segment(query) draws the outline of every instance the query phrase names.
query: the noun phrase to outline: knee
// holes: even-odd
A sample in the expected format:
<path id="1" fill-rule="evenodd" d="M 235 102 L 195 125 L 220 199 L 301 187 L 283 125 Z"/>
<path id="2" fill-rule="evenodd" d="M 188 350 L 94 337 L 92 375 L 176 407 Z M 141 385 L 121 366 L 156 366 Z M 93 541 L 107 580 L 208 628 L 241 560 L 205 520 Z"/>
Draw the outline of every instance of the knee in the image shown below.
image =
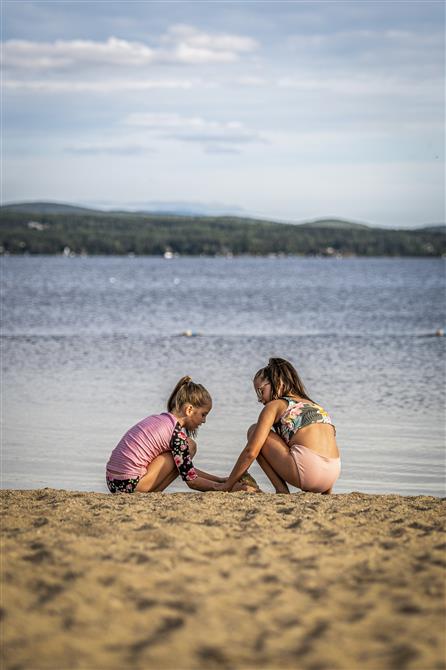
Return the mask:
<path id="1" fill-rule="evenodd" d="M 248 439 L 250 438 L 255 429 L 257 425 L 258 424 L 253 424 L 248 428 L 247 435 Z"/>
<path id="2" fill-rule="evenodd" d="M 187 438 L 187 442 L 189 450 L 192 459 L 196 454 L 197 450 L 197 446 L 196 441 L 189 437 Z"/>

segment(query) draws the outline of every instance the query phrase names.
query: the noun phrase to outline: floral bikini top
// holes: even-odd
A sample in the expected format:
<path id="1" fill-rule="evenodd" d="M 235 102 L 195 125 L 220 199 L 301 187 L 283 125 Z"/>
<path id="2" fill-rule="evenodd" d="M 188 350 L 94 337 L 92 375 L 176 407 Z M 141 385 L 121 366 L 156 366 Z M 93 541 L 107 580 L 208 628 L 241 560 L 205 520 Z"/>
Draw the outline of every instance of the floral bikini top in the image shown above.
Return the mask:
<path id="1" fill-rule="evenodd" d="M 288 402 L 288 406 L 284 412 L 273 426 L 276 433 L 288 444 L 299 429 L 314 423 L 318 423 L 331 424 L 335 430 L 333 422 L 327 412 L 320 406 L 311 402 L 298 401 L 290 397 L 279 398 Z"/>

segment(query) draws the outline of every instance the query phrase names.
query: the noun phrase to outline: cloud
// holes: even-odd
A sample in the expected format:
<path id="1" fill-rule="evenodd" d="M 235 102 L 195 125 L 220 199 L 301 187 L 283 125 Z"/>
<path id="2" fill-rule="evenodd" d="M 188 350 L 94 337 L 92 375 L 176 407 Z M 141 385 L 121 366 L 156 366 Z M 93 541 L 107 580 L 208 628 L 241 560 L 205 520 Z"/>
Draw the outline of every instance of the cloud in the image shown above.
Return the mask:
<path id="1" fill-rule="evenodd" d="M 125 122 L 126 125 L 135 126 L 144 126 L 144 127 L 157 129 L 162 128 L 182 128 L 189 127 L 196 128 L 216 124 L 216 122 L 210 122 L 206 121 L 200 117 L 184 117 L 177 114 L 163 114 L 141 113 L 132 113 L 126 117 Z"/>
<path id="2" fill-rule="evenodd" d="M 187 117 L 176 114 L 156 114 L 132 113 L 124 121 L 125 125 L 143 127 L 151 131 L 161 132 L 166 139 L 173 139 L 178 141 L 196 143 L 204 145 L 207 151 L 220 152 L 225 145 L 242 145 L 250 143 L 265 143 L 266 141 L 259 132 L 246 129 L 243 124 L 237 121 L 224 122 L 205 119 L 199 116 Z"/>
<path id="3" fill-rule="evenodd" d="M 225 63 L 237 61 L 240 55 L 255 50 L 259 44 L 250 37 L 228 34 L 208 33 L 186 25 L 173 25 L 160 40 L 161 46 L 149 46 L 144 43 L 122 39 L 112 36 L 105 41 L 81 40 L 57 40 L 53 42 L 40 42 L 13 39 L 2 42 L 3 60 L 6 69 L 22 71 L 26 74 L 39 71 L 54 72 L 85 68 L 110 66 L 117 67 L 142 67 L 158 63 L 189 64 L 195 65 L 220 62 Z"/>
<path id="4" fill-rule="evenodd" d="M 441 82 L 431 78 L 418 82 L 415 90 L 413 82 L 403 77 L 389 76 L 356 75 L 352 73 L 349 77 L 333 75 L 329 77 L 282 77 L 277 80 L 277 87 L 295 89 L 303 92 L 318 91 L 344 95 L 397 96 L 405 96 L 414 97 L 419 99 L 420 95 L 426 96 L 432 93 L 438 97 L 442 95 Z"/>
<path id="5" fill-rule="evenodd" d="M 221 142 L 239 144 L 255 143 L 265 141 L 261 139 L 259 135 L 255 133 L 250 133 L 246 131 L 238 133 L 228 132 L 224 129 L 219 129 L 218 131 L 213 133 L 209 132 L 197 133 L 174 133 L 167 137 L 185 142 L 194 142 L 198 143 Z"/>
<path id="6" fill-rule="evenodd" d="M 173 60 L 180 63 L 194 64 L 222 62 L 226 63 L 238 60 L 240 54 L 254 51 L 258 46 L 258 42 L 249 37 L 227 34 L 212 34 L 201 31 L 190 25 L 178 24 L 169 28 L 167 32 L 162 38 L 162 42 L 173 48 L 164 53 L 167 60 Z"/>
<path id="7" fill-rule="evenodd" d="M 138 80 L 118 79 L 82 80 L 78 81 L 68 80 L 26 80 L 10 79 L 3 82 L 3 88 L 14 91 L 17 90 L 54 93 L 77 92 L 100 93 L 111 93 L 115 91 L 142 91 L 154 89 L 191 89 L 197 82 L 187 79 L 175 79 L 153 80 L 142 79 Z"/>
<path id="8" fill-rule="evenodd" d="M 114 145 L 87 144 L 68 147 L 65 148 L 65 153 L 76 155 L 100 155 L 123 156 L 134 156 L 151 154 L 156 152 L 155 150 L 149 147 L 138 145 Z"/>
<path id="9" fill-rule="evenodd" d="M 241 153 L 239 149 L 229 146 L 223 146 L 216 144 L 210 144 L 205 147 L 205 151 L 207 154 L 222 155 L 237 155 Z"/>
<path id="10" fill-rule="evenodd" d="M 141 66 L 149 64 L 155 60 L 155 54 L 154 50 L 140 43 L 110 37 L 104 42 L 98 42 L 87 40 L 57 40 L 51 43 L 47 42 L 36 42 L 21 40 L 10 40 L 3 43 L 3 57 L 6 67 L 20 69 L 43 70 L 56 70 L 94 64 L 101 65 Z"/>

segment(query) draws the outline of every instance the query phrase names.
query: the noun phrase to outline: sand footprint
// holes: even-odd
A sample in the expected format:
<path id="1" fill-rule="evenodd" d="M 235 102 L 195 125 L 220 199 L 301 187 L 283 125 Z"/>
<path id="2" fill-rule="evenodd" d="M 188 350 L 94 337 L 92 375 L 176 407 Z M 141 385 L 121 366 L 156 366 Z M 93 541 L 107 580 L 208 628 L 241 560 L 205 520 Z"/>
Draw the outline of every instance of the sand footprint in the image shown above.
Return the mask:
<path id="1" fill-rule="evenodd" d="M 38 528 L 43 526 L 49 523 L 48 519 L 45 517 L 38 517 L 34 520 L 33 525 L 34 527 Z"/>
<path id="2" fill-rule="evenodd" d="M 224 653 L 219 647 L 215 646 L 202 646 L 197 650 L 196 654 L 198 657 L 199 667 L 202 667 L 204 661 L 206 668 L 228 668 L 232 667 Z"/>
<path id="3" fill-rule="evenodd" d="M 47 582 L 42 580 L 36 580 L 33 585 L 32 590 L 36 592 L 37 595 L 36 608 L 38 608 L 47 603 L 53 600 L 54 598 L 65 590 L 65 588 L 62 584 L 52 583 Z"/>
<path id="4" fill-rule="evenodd" d="M 45 562 L 53 562 L 53 555 L 51 551 L 49 551 L 45 544 L 38 542 L 34 542 L 29 545 L 29 548 L 34 552 L 23 556 L 23 560 L 39 564 Z"/>
<path id="5" fill-rule="evenodd" d="M 128 647 L 129 659 L 131 663 L 135 663 L 140 655 L 147 649 L 158 644 L 165 644 L 169 637 L 177 630 L 184 626 L 184 619 L 181 617 L 165 617 L 160 624 L 155 630 L 152 635 L 135 642 Z"/>
<path id="6" fill-rule="evenodd" d="M 320 619 L 313 625 L 307 633 L 305 633 L 301 643 L 296 651 L 297 658 L 298 657 L 307 655 L 313 651 L 313 646 L 316 642 L 319 646 L 321 643 L 321 638 L 328 629 L 329 629 L 330 625 L 328 621 Z"/>

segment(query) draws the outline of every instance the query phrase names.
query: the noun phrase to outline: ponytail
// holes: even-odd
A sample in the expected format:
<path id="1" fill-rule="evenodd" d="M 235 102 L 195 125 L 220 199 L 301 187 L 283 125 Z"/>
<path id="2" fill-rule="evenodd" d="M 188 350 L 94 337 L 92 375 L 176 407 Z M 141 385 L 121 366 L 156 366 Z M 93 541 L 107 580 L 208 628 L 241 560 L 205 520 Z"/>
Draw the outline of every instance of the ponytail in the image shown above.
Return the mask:
<path id="1" fill-rule="evenodd" d="M 190 376 L 183 376 L 177 383 L 171 394 L 167 403 L 167 409 L 169 412 L 178 411 L 184 403 L 189 403 L 195 407 L 201 407 L 212 402 L 211 396 L 204 386 L 193 382 Z"/>
<path id="2" fill-rule="evenodd" d="M 262 368 L 255 374 L 254 379 L 261 378 L 265 379 L 271 384 L 272 392 L 271 399 L 276 399 L 282 396 L 295 395 L 313 402 L 308 395 L 304 385 L 293 365 L 285 359 L 279 358 L 270 358 L 266 367 Z"/>

